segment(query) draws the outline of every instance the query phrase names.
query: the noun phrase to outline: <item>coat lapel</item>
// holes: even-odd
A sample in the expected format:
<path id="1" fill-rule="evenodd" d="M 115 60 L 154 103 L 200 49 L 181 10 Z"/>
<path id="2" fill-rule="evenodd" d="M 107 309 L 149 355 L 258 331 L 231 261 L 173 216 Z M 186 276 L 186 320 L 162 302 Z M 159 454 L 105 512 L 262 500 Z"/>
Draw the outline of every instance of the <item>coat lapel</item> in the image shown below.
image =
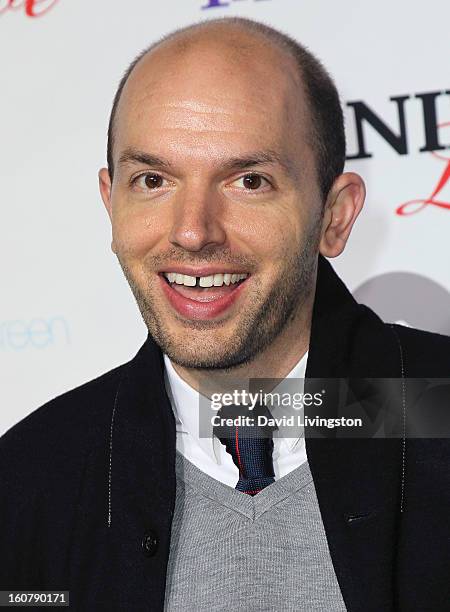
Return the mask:
<path id="1" fill-rule="evenodd" d="M 401 440 L 340 437 L 336 430 L 319 431 L 313 428 L 305 428 L 306 449 L 334 567 L 348 611 L 388 611 L 393 609 L 393 585 L 400 486 Z M 358 305 L 326 260 L 320 256 L 305 385 L 306 391 L 326 390 L 327 415 L 334 415 L 340 402 L 339 380 L 346 379 L 401 377 L 399 349 L 392 331 L 367 307 Z M 315 417 L 318 412 L 317 408 L 305 408 L 305 416 Z"/>

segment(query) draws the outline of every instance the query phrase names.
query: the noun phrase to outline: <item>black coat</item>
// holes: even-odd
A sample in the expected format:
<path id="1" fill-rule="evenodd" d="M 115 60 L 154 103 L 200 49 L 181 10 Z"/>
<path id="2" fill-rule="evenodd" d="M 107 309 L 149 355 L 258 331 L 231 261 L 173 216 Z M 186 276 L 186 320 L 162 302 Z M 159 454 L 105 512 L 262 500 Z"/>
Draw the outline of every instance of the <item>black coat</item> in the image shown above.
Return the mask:
<path id="1" fill-rule="evenodd" d="M 0 590 L 70 590 L 72 611 L 162 611 L 175 491 L 175 423 L 164 386 L 162 353 L 149 336 L 133 360 L 45 404 L 9 430 L 0 440 Z M 306 431 L 306 447 L 331 555 L 347 609 L 352 612 L 437 612 L 450 610 L 450 444 L 448 438 L 422 439 L 339 439 L 333 434 L 318 438 Z M 384 324 L 369 308 L 357 304 L 325 258 L 320 259 L 306 378 L 363 377 L 448 377 L 450 362 L 450 337 Z"/>

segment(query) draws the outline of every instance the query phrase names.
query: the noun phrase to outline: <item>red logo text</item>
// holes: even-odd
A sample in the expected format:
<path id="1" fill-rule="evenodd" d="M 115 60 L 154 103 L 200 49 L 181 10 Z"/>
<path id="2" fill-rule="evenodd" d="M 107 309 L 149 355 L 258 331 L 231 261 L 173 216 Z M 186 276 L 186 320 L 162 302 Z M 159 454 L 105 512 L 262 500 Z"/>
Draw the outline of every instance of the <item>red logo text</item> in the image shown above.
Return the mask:
<path id="1" fill-rule="evenodd" d="M 22 9 L 26 16 L 34 18 L 42 16 L 55 6 L 58 0 L 0 0 L 0 15 L 6 12 Z"/>

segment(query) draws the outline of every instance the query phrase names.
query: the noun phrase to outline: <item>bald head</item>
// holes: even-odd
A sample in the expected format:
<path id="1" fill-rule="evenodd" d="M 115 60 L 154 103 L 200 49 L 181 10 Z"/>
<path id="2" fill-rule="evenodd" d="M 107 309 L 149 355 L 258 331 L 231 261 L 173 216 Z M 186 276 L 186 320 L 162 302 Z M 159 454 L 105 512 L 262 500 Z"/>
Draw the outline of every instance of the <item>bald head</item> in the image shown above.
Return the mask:
<path id="1" fill-rule="evenodd" d="M 195 121 L 195 105 L 202 105 L 202 93 L 208 94 L 204 101 L 210 110 L 214 96 L 222 100 L 228 96 L 240 96 L 242 106 L 256 105 L 263 112 L 265 106 L 270 113 L 267 117 L 267 128 L 282 131 L 282 126 L 271 124 L 272 117 L 289 119 L 299 131 L 299 137 L 306 141 L 313 151 L 319 187 L 324 200 L 334 180 L 343 170 L 345 159 L 345 139 L 342 112 L 337 91 L 332 80 L 319 61 L 296 41 L 274 29 L 255 21 L 239 18 L 226 18 L 199 23 L 173 32 L 144 50 L 128 67 L 116 92 L 109 123 L 107 160 L 111 182 L 114 176 L 117 134 L 122 130 L 133 130 L 133 119 L 144 105 L 151 105 L 163 86 L 168 107 L 177 105 L 182 91 L 184 110 L 189 110 L 189 104 L 193 104 L 191 120 Z M 168 116 L 168 132 L 182 121 L 186 121 L 186 116 L 171 112 Z M 224 127 L 227 121 L 228 106 L 226 112 L 222 110 Z"/>

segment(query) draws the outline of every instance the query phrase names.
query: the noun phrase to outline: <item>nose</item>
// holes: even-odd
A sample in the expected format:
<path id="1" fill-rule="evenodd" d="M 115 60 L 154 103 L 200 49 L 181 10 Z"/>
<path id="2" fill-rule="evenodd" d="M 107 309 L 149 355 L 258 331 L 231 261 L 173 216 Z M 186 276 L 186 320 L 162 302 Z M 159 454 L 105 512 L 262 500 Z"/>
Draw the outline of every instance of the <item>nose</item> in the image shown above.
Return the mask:
<path id="1" fill-rule="evenodd" d="M 222 246 L 226 240 L 226 234 L 223 222 L 223 208 L 219 194 L 210 189 L 197 187 L 197 188 L 184 189 L 183 193 L 179 193 L 174 204 L 172 225 L 169 236 L 171 244 L 189 251 L 199 251 L 209 245 Z"/>

